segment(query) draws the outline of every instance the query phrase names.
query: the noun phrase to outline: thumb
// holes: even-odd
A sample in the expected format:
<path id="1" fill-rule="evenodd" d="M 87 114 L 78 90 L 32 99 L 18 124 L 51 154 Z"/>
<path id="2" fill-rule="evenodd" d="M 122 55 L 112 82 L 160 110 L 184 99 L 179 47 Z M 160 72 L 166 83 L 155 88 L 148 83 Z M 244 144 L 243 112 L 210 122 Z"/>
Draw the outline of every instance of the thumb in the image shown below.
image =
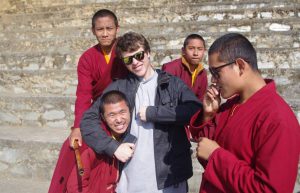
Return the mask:
<path id="1" fill-rule="evenodd" d="M 82 137 L 79 137 L 78 140 L 78 145 L 81 146 L 82 146 Z"/>
<path id="2" fill-rule="evenodd" d="M 73 145 L 73 141 L 71 136 L 69 136 L 69 143 L 70 147 L 74 148 Z"/>
<path id="3" fill-rule="evenodd" d="M 135 145 L 132 143 L 127 143 L 130 148 L 133 149 L 134 149 Z"/>

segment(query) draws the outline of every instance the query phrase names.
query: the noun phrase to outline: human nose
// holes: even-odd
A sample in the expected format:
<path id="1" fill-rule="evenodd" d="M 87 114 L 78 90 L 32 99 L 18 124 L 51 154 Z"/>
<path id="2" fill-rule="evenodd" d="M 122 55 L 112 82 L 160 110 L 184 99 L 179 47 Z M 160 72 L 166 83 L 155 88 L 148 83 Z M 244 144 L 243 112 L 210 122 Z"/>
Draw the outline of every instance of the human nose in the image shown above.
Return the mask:
<path id="1" fill-rule="evenodd" d="M 119 115 L 116 115 L 115 119 L 116 123 L 120 123 L 122 120 L 122 116 L 118 114 Z"/>
<path id="2" fill-rule="evenodd" d="M 104 28 L 103 35 L 103 36 L 107 36 L 108 35 L 108 31 L 105 29 Z"/>
<path id="3" fill-rule="evenodd" d="M 137 59 L 133 57 L 132 59 L 132 63 L 133 65 L 138 63 L 138 60 Z"/>
<path id="4" fill-rule="evenodd" d="M 193 53 L 196 57 L 197 56 L 199 52 L 196 48 Z"/>

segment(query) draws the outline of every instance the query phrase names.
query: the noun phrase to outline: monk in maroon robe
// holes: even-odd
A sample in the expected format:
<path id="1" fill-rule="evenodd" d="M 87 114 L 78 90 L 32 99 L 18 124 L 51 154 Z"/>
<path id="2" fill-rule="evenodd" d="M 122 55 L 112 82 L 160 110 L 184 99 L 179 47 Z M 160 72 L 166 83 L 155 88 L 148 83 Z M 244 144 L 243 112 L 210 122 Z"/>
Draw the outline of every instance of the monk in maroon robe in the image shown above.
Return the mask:
<path id="1" fill-rule="evenodd" d="M 79 60 L 77 68 L 78 78 L 78 82 L 76 94 L 75 111 L 75 118 L 70 137 L 70 146 L 72 146 L 75 139 L 77 139 L 81 147 L 82 138 L 79 126 L 83 114 L 102 93 L 105 88 L 115 79 L 121 78 L 126 76 L 128 72 L 126 68 L 118 57 L 116 57 L 115 50 L 116 36 L 119 29 L 118 21 L 116 15 L 108 9 L 101 9 L 95 13 L 92 19 L 92 31 L 98 41 L 98 44 L 90 48 L 82 54 Z"/>
<path id="2" fill-rule="evenodd" d="M 205 94 L 203 102 L 203 109 L 194 115 L 191 120 L 190 125 L 192 136 L 198 141 L 197 155 L 205 169 L 201 182 L 200 193 L 221 193 L 228 192 L 232 193 L 245 192 L 273 192 L 292 193 L 295 184 L 299 159 L 300 147 L 300 128 L 297 119 L 287 103 L 278 95 L 274 81 L 263 79 L 258 70 L 256 52 L 249 40 L 240 34 L 232 33 L 223 36 L 216 40 L 209 49 L 209 69 L 212 75 L 212 84 Z M 228 100 L 224 104 L 220 105 L 221 97 Z"/>
<path id="3" fill-rule="evenodd" d="M 62 147 L 52 179 L 48 193 L 114 193 L 119 176 L 119 161 L 114 157 L 103 154 L 97 154 L 83 142 L 81 147 L 79 149 L 84 170 L 83 176 L 79 175 L 76 163 L 74 150 L 69 145 L 68 139 L 66 140 Z M 101 127 L 104 128 L 107 134 L 120 142 L 124 139 L 125 135 L 130 135 L 125 133 L 126 132 L 130 122 L 130 112 L 127 99 L 124 94 L 118 91 L 110 91 L 103 95 L 102 98 L 103 103 L 100 107 L 102 118 L 102 123 Z M 130 146 L 131 150 L 129 157 L 131 157 L 133 153 L 134 144 L 130 143 L 125 143 Z"/>
<path id="4" fill-rule="evenodd" d="M 186 37 L 182 49 L 182 55 L 181 57 L 163 65 L 161 69 L 173 75 L 178 77 L 183 80 L 185 84 L 189 87 L 198 98 L 202 101 L 207 87 L 207 74 L 202 63 L 206 50 L 205 42 L 202 36 L 195 34 L 191 34 Z"/>

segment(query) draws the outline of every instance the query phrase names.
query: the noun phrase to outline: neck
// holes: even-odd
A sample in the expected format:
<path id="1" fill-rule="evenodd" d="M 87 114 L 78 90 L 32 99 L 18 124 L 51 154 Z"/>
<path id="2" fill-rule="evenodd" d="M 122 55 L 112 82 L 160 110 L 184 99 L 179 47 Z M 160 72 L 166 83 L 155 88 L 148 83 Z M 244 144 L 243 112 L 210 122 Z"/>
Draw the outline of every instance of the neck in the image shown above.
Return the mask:
<path id="1" fill-rule="evenodd" d="M 245 82 L 246 82 L 244 86 L 243 85 L 244 90 L 242 92 L 240 96 L 241 96 L 240 103 L 242 103 L 246 102 L 249 98 L 263 87 L 267 84 L 265 82 L 264 80 L 259 73 L 255 73 L 253 76 L 249 76 L 246 80 Z"/>
<path id="2" fill-rule="evenodd" d="M 99 44 L 99 45 L 101 49 L 101 50 L 105 52 L 105 54 L 110 55 L 113 48 L 114 44 L 113 44 L 109 46 L 103 46 Z"/>
<path id="3" fill-rule="evenodd" d="M 118 141 L 120 140 L 121 135 L 118 134 L 112 131 L 111 130 L 111 134 L 114 139 Z"/>
<path id="4" fill-rule="evenodd" d="M 183 56 L 182 57 L 182 62 L 183 62 L 185 66 L 187 66 L 190 72 L 193 73 L 195 70 L 199 65 L 200 64 L 190 64 L 187 59 Z"/>
<path id="5" fill-rule="evenodd" d="M 194 70 L 199 66 L 197 65 L 189 64 L 190 71 L 192 72 L 196 71 Z"/>
<path id="6" fill-rule="evenodd" d="M 152 77 L 154 73 L 154 68 L 153 70 L 152 66 L 149 66 L 149 68 L 146 73 L 144 77 L 142 78 L 145 80 L 147 80 Z"/>

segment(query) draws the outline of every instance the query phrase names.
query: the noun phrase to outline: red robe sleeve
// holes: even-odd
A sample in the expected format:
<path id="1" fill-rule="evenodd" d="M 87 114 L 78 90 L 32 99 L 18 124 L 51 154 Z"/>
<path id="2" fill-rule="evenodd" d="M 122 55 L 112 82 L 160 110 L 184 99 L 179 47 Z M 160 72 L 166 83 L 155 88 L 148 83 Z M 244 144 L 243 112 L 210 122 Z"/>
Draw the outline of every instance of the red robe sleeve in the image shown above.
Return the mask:
<path id="1" fill-rule="evenodd" d="M 208 84 L 207 73 L 205 69 L 203 69 L 198 76 L 196 80 L 199 85 L 199 87 L 197 89 L 197 93 L 195 93 L 201 102 L 203 102 L 204 96 L 207 89 Z"/>
<path id="2" fill-rule="evenodd" d="M 212 139 L 213 139 L 215 129 L 215 125 L 213 121 L 211 120 L 207 122 L 202 123 L 201 121 L 202 117 L 202 113 L 203 113 L 202 109 L 200 110 L 192 116 L 190 123 L 190 130 L 193 140 L 194 138 L 197 142 L 200 137 L 206 137 Z"/>
<path id="3" fill-rule="evenodd" d="M 246 110 L 250 107 L 244 108 L 243 114 L 248 117 L 255 116 L 255 118 L 249 118 L 250 122 L 245 122 L 243 117 L 231 123 L 230 127 L 226 125 L 232 105 L 227 103 L 224 107 L 224 111 L 220 112 L 211 120 L 205 123 L 201 122 L 202 112 L 200 111 L 193 116 L 191 120 L 191 132 L 194 138 L 207 137 L 216 141 L 221 147 L 213 152 L 205 166 L 205 171 L 203 175 L 201 188 L 200 192 L 228 192 L 235 193 L 242 192 L 246 193 L 255 192 L 292 192 L 297 174 L 297 166 L 299 161 L 300 143 L 300 135 L 299 124 L 289 109 L 283 106 L 280 112 L 272 112 L 272 109 L 265 110 L 260 106 L 256 106 L 251 108 L 261 109 L 259 116 L 252 115 Z M 222 129 L 233 129 L 233 127 L 238 128 L 239 133 L 234 133 L 235 136 L 230 136 L 224 137 Z M 239 138 L 250 135 L 250 143 L 240 144 Z M 239 128 L 242 122 L 243 128 Z"/>
<path id="4" fill-rule="evenodd" d="M 88 65 L 88 60 L 86 57 L 82 56 L 79 61 L 77 69 L 78 78 L 78 82 L 76 94 L 77 98 L 76 97 L 75 108 L 75 113 L 74 128 L 78 128 L 80 124 L 80 121 L 84 112 L 91 106 L 92 102 L 92 91 L 93 87 L 92 84 L 93 80 L 92 75 L 92 71 L 93 70 L 89 69 L 90 65 Z"/>
<path id="5" fill-rule="evenodd" d="M 240 159 L 235 155 L 229 151 L 222 148 L 217 149 L 211 156 L 206 167 L 204 178 L 222 191 L 235 193 L 242 192 L 246 193 L 255 192 L 293 192 L 293 189 L 297 172 L 297 166 L 299 159 L 299 131 L 294 131 L 295 127 L 299 129 L 299 125 L 288 125 L 275 117 L 269 117 L 269 119 L 265 120 L 258 129 L 260 134 L 255 139 L 252 145 L 256 152 L 251 163 L 247 163 L 246 161 Z M 295 123 L 293 121 L 288 123 Z M 287 116 L 286 119 L 290 119 Z"/>

